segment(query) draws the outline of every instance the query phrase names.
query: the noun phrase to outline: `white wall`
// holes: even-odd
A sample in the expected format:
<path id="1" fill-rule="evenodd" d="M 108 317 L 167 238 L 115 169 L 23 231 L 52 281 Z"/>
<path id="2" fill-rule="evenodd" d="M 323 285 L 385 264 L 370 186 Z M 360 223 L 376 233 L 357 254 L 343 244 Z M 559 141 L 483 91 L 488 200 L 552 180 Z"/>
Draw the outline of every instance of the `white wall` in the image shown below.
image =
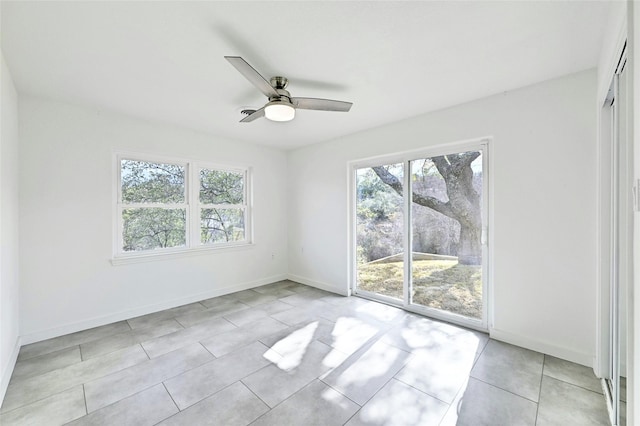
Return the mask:
<path id="1" fill-rule="evenodd" d="M 591 366 L 595 352 L 596 226 L 596 72 L 591 70 L 520 89 L 328 142 L 291 151 L 288 156 L 289 178 L 289 269 L 291 277 L 344 293 L 348 285 L 348 235 L 347 162 L 356 159 L 492 135 L 491 151 L 493 236 L 494 316 L 491 332 L 495 338 Z"/>
<path id="2" fill-rule="evenodd" d="M 220 139 L 194 131 L 134 119 L 98 109 L 75 106 L 20 96 L 20 195 L 21 217 L 20 239 L 21 309 L 21 334 L 25 343 L 249 287 L 283 279 L 287 273 L 285 188 L 286 184 L 286 156 L 284 152 L 245 143 Z M 111 266 L 112 242 L 114 166 L 114 152 L 121 150 L 171 156 L 219 163 L 247 165 L 253 167 L 254 189 L 255 245 L 249 248 L 214 251 L 204 255 L 151 262 Z"/>
<path id="3" fill-rule="evenodd" d="M 1 96 L 0 125 L 1 130 L 0 139 L 0 369 L 0 402 L 3 399 L 16 359 L 19 348 L 19 313 L 18 248 L 18 98 L 10 72 L 2 55 L 1 59 L 0 80 L 1 84 L 0 91 Z"/>
<path id="4" fill-rule="evenodd" d="M 633 252 L 634 272 L 634 289 L 632 293 L 634 298 L 631 313 L 633 318 L 630 329 L 631 336 L 629 344 L 630 351 L 628 355 L 631 368 L 629 372 L 630 382 L 628 383 L 627 400 L 632 402 L 627 403 L 627 424 L 636 424 L 640 415 L 638 411 L 640 407 L 640 121 L 637 117 L 640 113 L 640 5 L 636 2 L 628 0 L 629 12 L 628 20 L 629 24 L 631 44 L 630 79 L 631 101 L 630 116 L 636 118 L 632 121 L 631 134 L 633 142 L 634 164 L 634 179 L 638 201 L 634 215 L 634 246 Z"/>

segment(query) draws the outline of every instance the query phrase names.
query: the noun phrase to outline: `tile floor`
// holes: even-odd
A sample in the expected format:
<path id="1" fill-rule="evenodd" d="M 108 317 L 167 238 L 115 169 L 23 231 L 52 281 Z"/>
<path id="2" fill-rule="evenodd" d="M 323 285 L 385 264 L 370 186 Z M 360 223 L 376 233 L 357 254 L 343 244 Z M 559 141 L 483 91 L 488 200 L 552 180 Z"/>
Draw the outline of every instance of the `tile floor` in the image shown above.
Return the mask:
<path id="1" fill-rule="evenodd" d="M 492 425 L 607 425 L 608 419 L 600 385 L 590 369 L 562 360 L 492 340 L 483 334 L 413 315 L 396 308 L 354 297 L 346 298 L 288 281 L 251 289 L 28 345 L 22 348 L 0 412 L 0 425 L 15 425 L 297 425 Z"/>

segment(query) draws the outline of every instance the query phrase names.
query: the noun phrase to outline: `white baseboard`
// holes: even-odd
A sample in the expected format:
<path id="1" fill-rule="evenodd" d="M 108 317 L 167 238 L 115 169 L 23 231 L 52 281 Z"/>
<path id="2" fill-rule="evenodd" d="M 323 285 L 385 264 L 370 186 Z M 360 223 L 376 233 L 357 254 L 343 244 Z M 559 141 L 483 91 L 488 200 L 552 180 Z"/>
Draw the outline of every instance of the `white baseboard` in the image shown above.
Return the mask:
<path id="1" fill-rule="evenodd" d="M 7 362 L 3 367 L 0 378 L 0 405 L 4 399 L 15 365 L 17 360 L 21 345 L 21 338 L 17 336 L 14 348 L 10 357 Z"/>
<path id="2" fill-rule="evenodd" d="M 348 288 L 341 289 L 329 284 L 312 280 L 305 277 L 300 276 L 293 274 L 288 274 L 287 279 L 323 290 L 345 296 L 349 295 Z"/>
<path id="3" fill-rule="evenodd" d="M 515 345 L 523 348 L 528 349 L 559 358 L 592 368 L 594 367 L 593 363 L 594 359 L 593 354 L 588 354 L 576 351 L 572 349 L 552 344 L 548 342 L 533 339 L 523 336 L 500 330 L 494 328 L 490 330 L 490 337 L 496 340 Z"/>
<path id="4" fill-rule="evenodd" d="M 31 333 L 21 336 L 21 344 L 24 345 L 71 333 L 96 327 L 175 307 L 243 290 L 249 289 L 287 279 L 287 274 L 281 274 L 262 279 L 214 289 L 209 291 L 160 303 L 127 310 L 113 314 L 97 317 L 36 332 Z"/>

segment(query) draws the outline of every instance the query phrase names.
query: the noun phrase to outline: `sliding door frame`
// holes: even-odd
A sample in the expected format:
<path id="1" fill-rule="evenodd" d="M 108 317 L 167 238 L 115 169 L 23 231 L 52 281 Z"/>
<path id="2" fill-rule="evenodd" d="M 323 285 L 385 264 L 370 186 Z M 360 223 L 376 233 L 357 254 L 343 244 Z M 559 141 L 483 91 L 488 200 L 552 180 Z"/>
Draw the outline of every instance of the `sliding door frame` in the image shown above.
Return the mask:
<path id="1" fill-rule="evenodd" d="M 399 307 L 411 312 L 474 329 L 487 332 L 492 324 L 493 308 L 492 283 L 493 279 L 492 264 L 492 219 L 490 206 L 492 206 L 490 178 L 491 161 L 490 146 L 491 137 L 485 137 L 464 141 L 437 145 L 409 151 L 355 160 L 348 164 L 349 248 L 349 287 L 351 294 Z M 449 312 L 410 303 L 410 293 L 412 274 L 412 254 L 411 179 L 411 161 L 468 151 L 481 151 L 483 164 L 482 225 L 482 278 L 483 282 L 482 307 L 482 318 L 478 320 Z M 356 193 L 356 173 L 358 169 L 382 165 L 399 163 L 404 164 L 403 187 L 403 227 L 404 269 L 403 298 L 400 302 L 394 298 L 358 289 L 357 282 Z"/>

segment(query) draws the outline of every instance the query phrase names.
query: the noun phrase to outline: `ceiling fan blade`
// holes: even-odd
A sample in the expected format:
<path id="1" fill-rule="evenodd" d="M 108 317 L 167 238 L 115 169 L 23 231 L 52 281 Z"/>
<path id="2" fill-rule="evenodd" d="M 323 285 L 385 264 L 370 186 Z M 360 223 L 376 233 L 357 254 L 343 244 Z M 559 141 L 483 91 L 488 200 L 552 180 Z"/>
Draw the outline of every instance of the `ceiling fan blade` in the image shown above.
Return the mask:
<path id="1" fill-rule="evenodd" d="M 240 57 L 232 56 L 225 56 L 225 58 L 246 78 L 266 96 L 269 98 L 274 97 L 278 97 L 280 96 L 267 80 L 261 75 L 250 65 L 246 61 Z"/>
<path id="2" fill-rule="evenodd" d="M 292 103 L 296 108 L 303 109 L 316 110 L 331 111 L 348 112 L 353 104 L 354 103 L 349 102 L 325 99 L 311 98 L 304 98 L 296 97 L 291 99 Z"/>
<path id="3" fill-rule="evenodd" d="M 244 123 L 251 122 L 257 119 L 265 116 L 265 107 L 264 107 L 257 110 L 241 120 L 240 119 L 240 123 Z"/>

